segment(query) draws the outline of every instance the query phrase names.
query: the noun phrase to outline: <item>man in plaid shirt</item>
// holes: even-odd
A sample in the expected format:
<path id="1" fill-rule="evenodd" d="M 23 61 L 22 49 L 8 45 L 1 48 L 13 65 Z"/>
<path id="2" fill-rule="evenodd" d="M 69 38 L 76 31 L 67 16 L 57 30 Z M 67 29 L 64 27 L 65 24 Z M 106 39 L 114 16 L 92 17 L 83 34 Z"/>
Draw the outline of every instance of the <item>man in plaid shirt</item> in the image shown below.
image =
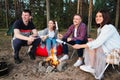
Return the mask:
<path id="1" fill-rule="evenodd" d="M 79 14 L 75 14 L 73 18 L 73 24 L 69 27 L 67 31 L 64 35 L 60 34 L 58 34 L 58 38 L 59 38 L 68 43 L 72 45 L 77 44 L 83 44 L 87 42 L 87 29 L 86 25 L 82 22 L 82 19 L 80 15 Z M 74 65 L 76 67 L 81 65 L 82 63 L 82 61 L 83 57 L 82 59 L 83 53 L 83 49 L 78 49 L 77 51 L 79 59 L 78 57 L 78 59 Z M 63 44 L 63 51 L 65 55 L 61 58 L 60 59 L 59 61 L 67 60 L 69 58 L 68 53 L 68 48 L 67 44 Z M 72 36 L 72 37 L 69 36 L 73 35 Z"/>

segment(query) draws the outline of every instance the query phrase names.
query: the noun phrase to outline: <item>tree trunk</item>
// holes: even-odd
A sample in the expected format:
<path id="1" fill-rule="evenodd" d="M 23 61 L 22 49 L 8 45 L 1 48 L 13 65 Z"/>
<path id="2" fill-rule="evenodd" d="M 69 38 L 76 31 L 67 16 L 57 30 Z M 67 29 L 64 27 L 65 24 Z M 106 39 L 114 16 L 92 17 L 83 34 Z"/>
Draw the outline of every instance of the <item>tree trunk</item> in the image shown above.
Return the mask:
<path id="1" fill-rule="evenodd" d="M 15 19 L 17 19 L 17 0 L 14 0 L 14 4 L 15 12 Z"/>
<path id="2" fill-rule="evenodd" d="M 90 0 L 89 7 L 88 20 L 88 31 L 87 29 L 88 33 L 88 36 L 90 36 L 91 27 L 92 19 L 92 10 L 93 4 L 93 0 Z"/>
<path id="3" fill-rule="evenodd" d="M 3 11 L 2 10 L 2 1 L 0 0 L 0 11 Z M 2 12 L 0 12 L 0 13 L 1 13 Z"/>
<path id="4" fill-rule="evenodd" d="M 80 0 L 80 10 L 79 10 L 81 17 L 82 15 L 82 4 L 83 2 L 82 1 L 84 0 Z"/>
<path id="5" fill-rule="evenodd" d="M 2 13 L 3 12 L 2 9 L 2 1 L 0 0 L 0 27 L 1 27 L 3 23 L 1 22 L 3 18 Z"/>
<path id="6" fill-rule="evenodd" d="M 5 0 L 5 5 L 6 13 L 5 11 L 6 17 L 6 26 L 8 29 L 8 0 Z"/>
<path id="7" fill-rule="evenodd" d="M 18 4 L 17 7 L 18 9 L 17 12 L 18 10 L 17 14 L 20 15 L 21 13 L 21 0 L 18 0 Z"/>
<path id="8" fill-rule="evenodd" d="M 88 0 L 85 0 L 86 4 L 88 4 Z"/>
<path id="9" fill-rule="evenodd" d="M 82 14 L 82 0 L 78 0 L 77 5 L 77 14 L 83 15 Z"/>
<path id="10" fill-rule="evenodd" d="M 2 17 L 2 1 L 0 0 L 0 21 Z"/>
<path id="11" fill-rule="evenodd" d="M 80 0 L 78 0 L 77 5 L 77 14 L 79 14 L 80 2 Z"/>
<path id="12" fill-rule="evenodd" d="M 46 7 L 47 19 L 47 23 L 48 25 L 48 21 L 50 20 L 50 8 L 49 4 L 50 0 L 46 0 Z"/>
<path id="13" fill-rule="evenodd" d="M 120 1 L 118 0 L 117 0 L 116 9 L 116 15 L 115 24 L 116 28 L 118 28 L 119 16 L 119 7 L 120 3 L 119 5 Z"/>

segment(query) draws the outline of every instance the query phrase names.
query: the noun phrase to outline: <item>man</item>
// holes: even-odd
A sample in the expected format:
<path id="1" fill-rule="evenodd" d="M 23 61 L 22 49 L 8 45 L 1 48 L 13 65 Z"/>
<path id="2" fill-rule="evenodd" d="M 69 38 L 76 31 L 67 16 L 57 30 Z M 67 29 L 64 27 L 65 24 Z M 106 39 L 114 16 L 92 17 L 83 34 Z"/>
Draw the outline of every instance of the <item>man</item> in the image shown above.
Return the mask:
<path id="1" fill-rule="evenodd" d="M 36 36 L 39 34 L 37 34 L 37 30 L 35 29 L 34 25 L 31 20 L 31 11 L 29 10 L 23 10 L 22 13 L 22 17 L 21 15 L 22 19 L 15 21 L 14 26 L 13 24 L 14 28 L 14 32 L 13 43 L 14 53 L 14 57 L 15 63 L 19 64 L 20 63 L 23 61 L 19 58 L 19 52 L 22 46 L 25 46 L 32 45 L 32 47 L 29 53 L 30 58 L 33 60 L 35 60 L 35 52 L 36 48 L 40 42 L 42 40 Z"/>
<path id="2" fill-rule="evenodd" d="M 87 42 L 87 30 L 86 26 L 82 21 L 81 16 L 79 14 L 75 14 L 73 18 L 73 24 L 69 27 L 67 31 L 64 35 L 63 37 L 61 34 L 58 34 L 58 38 L 59 38 L 68 43 L 73 45 L 76 44 L 82 44 Z M 77 50 L 78 54 L 78 58 L 79 57 L 75 64 L 73 65 L 76 67 L 81 65 L 82 63 L 83 49 L 79 49 Z M 65 55 L 61 58 L 60 57 L 60 61 L 61 61 L 65 60 L 69 58 L 68 53 L 68 48 L 67 44 L 63 44 L 63 51 Z M 70 38 L 70 35 L 72 35 L 72 38 Z"/>

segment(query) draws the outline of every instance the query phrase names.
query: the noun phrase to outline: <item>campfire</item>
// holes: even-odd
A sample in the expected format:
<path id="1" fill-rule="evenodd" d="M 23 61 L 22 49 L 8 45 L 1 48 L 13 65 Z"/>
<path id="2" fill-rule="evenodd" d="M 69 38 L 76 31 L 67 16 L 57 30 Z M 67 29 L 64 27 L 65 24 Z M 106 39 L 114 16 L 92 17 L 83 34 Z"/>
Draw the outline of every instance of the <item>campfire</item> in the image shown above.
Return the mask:
<path id="1" fill-rule="evenodd" d="M 56 51 L 53 47 L 50 52 L 51 52 L 50 56 L 46 58 L 45 62 L 48 63 L 49 63 L 49 65 L 56 68 L 57 66 L 60 62 L 58 60 L 57 56 L 54 54 Z"/>
<path id="2" fill-rule="evenodd" d="M 50 50 L 50 56 L 45 59 L 42 63 L 42 66 L 40 67 L 45 67 L 46 68 L 46 72 L 58 71 L 62 71 L 66 69 L 67 67 L 67 65 L 65 61 L 61 62 L 59 61 L 56 55 L 57 54 L 53 54 L 57 51 L 53 48 Z"/>

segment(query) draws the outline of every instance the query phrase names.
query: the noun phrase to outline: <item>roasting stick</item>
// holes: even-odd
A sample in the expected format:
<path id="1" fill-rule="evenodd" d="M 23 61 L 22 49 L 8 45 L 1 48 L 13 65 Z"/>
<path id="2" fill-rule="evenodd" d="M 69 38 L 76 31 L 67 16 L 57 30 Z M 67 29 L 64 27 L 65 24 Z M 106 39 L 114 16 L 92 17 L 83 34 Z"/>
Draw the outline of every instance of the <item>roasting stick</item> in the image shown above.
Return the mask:
<path id="1" fill-rule="evenodd" d="M 57 42 L 63 44 L 67 44 L 67 45 L 72 47 L 72 45 L 63 41 L 59 39 L 56 39 Z"/>
<path id="2" fill-rule="evenodd" d="M 61 43 L 66 44 L 67 44 L 67 45 L 72 47 L 72 45 L 63 41 L 59 39 L 56 39 L 57 42 L 63 44 Z M 57 20 L 56 22 L 55 20 L 56 30 L 60 29 L 58 27 L 58 25 Z"/>
<path id="3" fill-rule="evenodd" d="M 58 30 L 58 24 L 56 20 L 55 22 L 56 30 Z"/>

